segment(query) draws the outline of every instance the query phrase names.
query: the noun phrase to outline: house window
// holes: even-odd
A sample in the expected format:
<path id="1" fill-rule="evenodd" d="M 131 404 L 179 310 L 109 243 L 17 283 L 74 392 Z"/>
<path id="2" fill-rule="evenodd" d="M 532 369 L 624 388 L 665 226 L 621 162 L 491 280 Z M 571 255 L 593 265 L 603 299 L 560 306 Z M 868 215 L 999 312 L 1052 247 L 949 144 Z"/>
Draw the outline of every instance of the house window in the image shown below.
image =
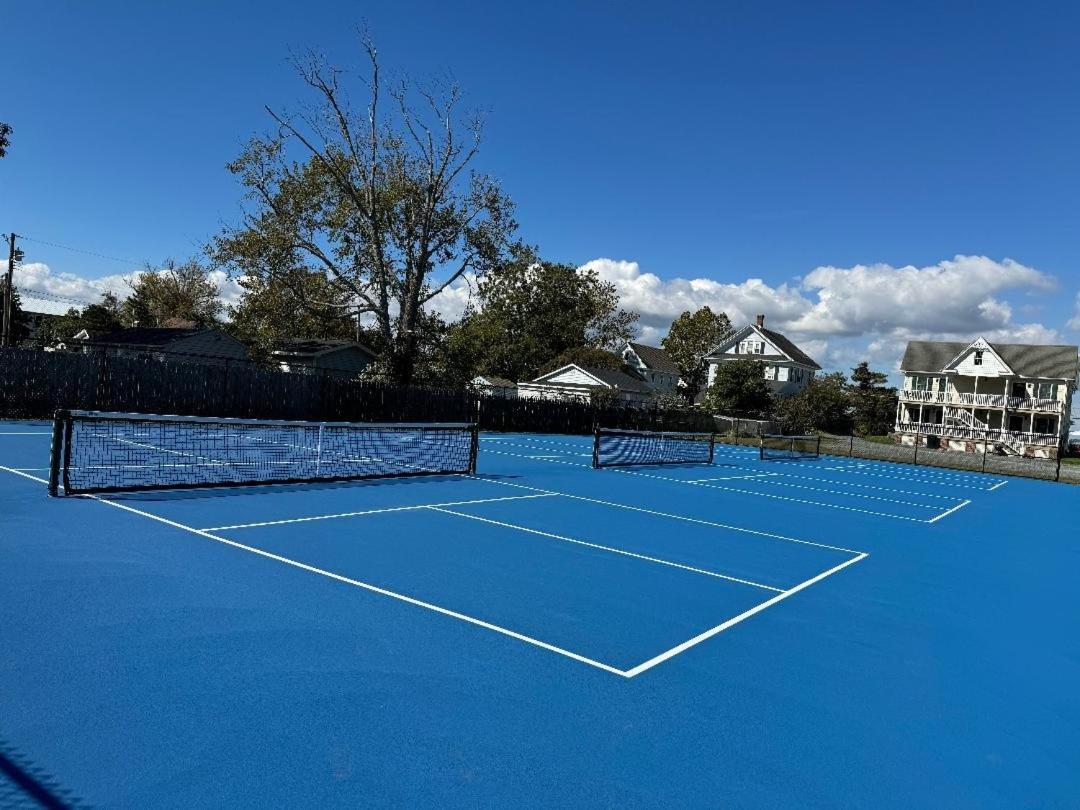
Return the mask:
<path id="1" fill-rule="evenodd" d="M 1035 392 L 1035 398 L 1040 399 L 1057 399 L 1057 385 L 1054 383 L 1038 383 L 1034 386 Z"/>
<path id="2" fill-rule="evenodd" d="M 923 376 L 915 376 L 911 378 L 912 382 L 912 390 L 919 391 L 930 391 L 932 386 L 932 382 L 934 378 Z"/>
<path id="3" fill-rule="evenodd" d="M 777 368 L 777 381 L 788 381 L 789 377 L 788 368 L 782 366 Z"/>
<path id="4" fill-rule="evenodd" d="M 980 367 L 983 363 L 983 357 L 984 353 L 983 350 L 976 350 L 974 353 L 973 364 Z"/>
<path id="5" fill-rule="evenodd" d="M 776 367 L 769 365 L 765 367 L 765 380 L 774 380 L 776 375 Z"/>
<path id="6" fill-rule="evenodd" d="M 1047 416 L 1036 416 L 1034 420 L 1034 432 L 1044 434 L 1056 434 L 1056 418 Z"/>
<path id="7" fill-rule="evenodd" d="M 739 343 L 738 353 L 749 354 L 762 354 L 764 345 L 761 341 L 749 340 L 745 340 Z"/>

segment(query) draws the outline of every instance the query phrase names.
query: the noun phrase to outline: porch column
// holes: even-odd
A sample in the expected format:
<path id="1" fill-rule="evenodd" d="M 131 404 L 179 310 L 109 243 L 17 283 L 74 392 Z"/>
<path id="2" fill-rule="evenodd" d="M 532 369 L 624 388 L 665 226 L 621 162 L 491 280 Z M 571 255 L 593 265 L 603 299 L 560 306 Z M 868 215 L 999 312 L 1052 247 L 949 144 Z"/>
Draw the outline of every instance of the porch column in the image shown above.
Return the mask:
<path id="1" fill-rule="evenodd" d="M 920 400 L 919 406 L 918 421 L 920 424 L 920 426 L 923 421 L 923 404 Z"/>

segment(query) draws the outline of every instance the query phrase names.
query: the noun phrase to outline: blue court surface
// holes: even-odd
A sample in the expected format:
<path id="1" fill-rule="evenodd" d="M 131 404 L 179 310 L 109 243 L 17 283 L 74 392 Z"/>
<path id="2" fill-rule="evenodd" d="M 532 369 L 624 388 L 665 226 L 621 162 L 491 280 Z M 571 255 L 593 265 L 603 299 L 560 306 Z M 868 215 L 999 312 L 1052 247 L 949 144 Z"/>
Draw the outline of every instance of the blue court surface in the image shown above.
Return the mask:
<path id="1" fill-rule="evenodd" d="M 1080 490 L 1066 485 L 847 459 L 760 461 L 754 449 L 718 446 L 714 464 L 596 470 L 590 468 L 591 437 L 481 433 L 478 474 L 332 484 L 290 485 L 49 498 L 45 490 L 50 438 L 48 424 L 0 423 L 0 611 L 0 748 L 68 792 L 71 803 L 116 807 L 1040 807 L 1080 807 L 1080 538 Z"/>

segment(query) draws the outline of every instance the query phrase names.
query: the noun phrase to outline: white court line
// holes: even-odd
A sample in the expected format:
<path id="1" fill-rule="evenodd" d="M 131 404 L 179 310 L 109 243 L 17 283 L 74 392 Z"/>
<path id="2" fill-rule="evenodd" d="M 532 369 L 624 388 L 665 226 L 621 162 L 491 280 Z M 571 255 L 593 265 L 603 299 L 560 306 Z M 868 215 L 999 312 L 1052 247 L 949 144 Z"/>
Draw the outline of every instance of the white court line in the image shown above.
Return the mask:
<path id="1" fill-rule="evenodd" d="M 993 491 L 1003 486 L 1009 482 L 1004 480 L 990 487 L 989 487 L 987 491 Z"/>
<path id="2" fill-rule="evenodd" d="M 798 489 L 835 494 L 852 497 L 866 499 L 930 509 L 940 508 L 937 506 L 854 492 L 843 489 L 839 490 L 810 486 L 782 481 L 765 481 L 760 483 Z M 820 481 L 824 483 L 832 483 L 844 486 L 846 482 L 831 481 L 824 479 L 808 479 Z M 956 503 L 959 498 L 945 498 Z M 920 497 L 923 493 L 909 493 Z"/>
<path id="3" fill-rule="evenodd" d="M 628 677 L 626 672 L 615 667 L 495 624 L 402 594 L 351 578 L 254 547 L 245 545 L 178 522 L 95 495 L 74 496 L 90 499 L 152 520 L 274 561 L 418 607 L 483 628 L 613 674 Z M 43 483 L 48 481 L 0 465 L 0 469 Z"/>
<path id="4" fill-rule="evenodd" d="M 761 473 L 757 474 L 751 474 L 710 478 L 696 479 L 691 480 L 689 483 L 701 483 L 713 481 L 734 480 L 769 477 L 780 475 L 782 474 L 779 473 Z"/>
<path id="5" fill-rule="evenodd" d="M 870 484 L 863 484 L 851 481 L 824 478 L 786 473 L 775 473 L 772 475 L 788 478 L 832 484 L 837 484 L 847 487 L 854 487 L 878 491 L 895 493 L 955 502 L 962 499 L 954 496 L 947 496 L 917 491 L 898 489 Z M 825 470 L 841 468 L 820 468 Z"/>
<path id="6" fill-rule="evenodd" d="M 601 468 L 606 472 L 613 472 L 682 484 L 697 486 L 724 491 L 833 509 L 914 522 L 925 523 L 925 519 L 884 512 L 798 498 L 719 485 L 696 482 L 692 480 L 676 478 L 618 468 Z M 816 490 L 819 491 L 867 499 L 880 500 L 901 505 L 929 508 L 924 504 L 917 504 L 865 495 L 827 490 Z M 531 456 L 500 451 L 488 451 L 494 453 L 547 462 L 565 464 L 572 466 L 591 469 L 591 466 L 557 459 L 539 459 Z"/>
<path id="7" fill-rule="evenodd" d="M 512 496 L 497 498 L 453 501 L 444 503 L 398 506 L 304 517 L 282 519 L 212 527 L 204 527 L 201 531 L 221 531 L 252 528 L 346 518 L 369 515 L 426 509 L 438 507 L 480 504 L 555 496 L 555 492 L 540 492 L 532 495 Z"/>
<path id="8" fill-rule="evenodd" d="M 869 556 L 865 553 L 859 553 L 857 556 L 813 577 L 742 613 L 634 667 L 623 673 L 627 678 L 632 678 L 717 635 L 733 626 L 808 587 Z"/>
<path id="9" fill-rule="evenodd" d="M 645 509 L 601 501 L 595 502 L 643 512 L 742 531 L 794 542 L 853 553 L 857 556 L 795 586 L 727 621 L 629 670 L 624 670 L 503 627 L 420 600 L 243 544 L 170 520 L 166 518 L 94 495 L 78 496 L 89 499 L 198 535 L 205 538 L 350 585 L 486 629 L 604 671 L 627 678 L 632 678 L 664 662 L 821 580 L 854 563 L 866 558 L 868 554 L 781 536 L 666 514 Z M 49 483 L 44 479 L 0 465 L 0 469 L 42 483 Z M 514 487 L 536 489 L 531 487 L 488 479 L 479 479 Z M 596 500 L 580 496 L 564 496 L 587 501 Z"/>
<path id="10" fill-rule="evenodd" d="M 51 435 L 51 432 L 46 432 L 36 431 L 34 432 L 0 432 L 0 437 L 9 436 L 16 436 L 39 435 Z"/>
<path id="11" fill-rule="evenodd" d="M 882 478 L 887 478 L 891 480 L 907 480 L 920 483 L 931 483 L 947 487 L 971 489 L 986 491 L 986 487 L 969 484 L 955 483 L 949 479 L 930 476 L 917 476 L 879 472 L 870 472 L 862 469 L 846 468 L 834 468 L 827 469 L 842 470 L 851 474 Z"/>
<path id="12" fill-rule="evenodd" d="M 971 500 L 966 500 L 961 503 L 927 521 L 929 523 L 933 523 L 949 515 L 970 504 Z"/>
<path id="13" fill-rule="evenodd" d="M 551 492 L 571 499 L 648 514 L 715 528 L 835 551 L 850 554 L 863 553 L 852 549 L 801 539 L 775 533 L 727 524 L 615 502 L 554 490 L 548 490 L 517 483 L 489 478 L 479 475 L 475 480 L 482 480 L 492 484 L 517 488 L 538 492 Z M 502 453 L 496 451 L 487 451 L 507 455 L 517 455 Z"/>
<path id="14" fill-rule="evenodd" d="M 434 506 L 426 508 L 434 511 L 519 531 L 632 558 L 675 568 L 691 572 L 758 588 L 782 593 L 783 589 L 748 580 L 726 575 L 716 572 L 599 544 L 568 537 L 531 528 L 448 509 Z"/>

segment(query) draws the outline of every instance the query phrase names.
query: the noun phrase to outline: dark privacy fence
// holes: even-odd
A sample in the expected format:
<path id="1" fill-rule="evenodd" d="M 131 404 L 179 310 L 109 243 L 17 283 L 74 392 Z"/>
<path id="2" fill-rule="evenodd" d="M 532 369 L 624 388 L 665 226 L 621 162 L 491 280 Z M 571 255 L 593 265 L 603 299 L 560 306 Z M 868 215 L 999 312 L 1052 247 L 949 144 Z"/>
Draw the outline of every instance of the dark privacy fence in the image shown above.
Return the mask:
<path id="1" fill-rule="evenodd" d="M 478 422 L 482 430 L 587 434 L 597 425 L 605 427 L 713 431 L 712 417 L 704 413 L 618 407 L 595 407 L 586 403 L 480 397 L 469 391 L 408 387 L 278 371 L 247 363 L 215 365 L 192 362 L 168 362 L 142 357 L 125 357 L 18 349 L 0 349 L 0 418 L 49 419 L 58 408 L 183 415 L 363 422 Z"/>

